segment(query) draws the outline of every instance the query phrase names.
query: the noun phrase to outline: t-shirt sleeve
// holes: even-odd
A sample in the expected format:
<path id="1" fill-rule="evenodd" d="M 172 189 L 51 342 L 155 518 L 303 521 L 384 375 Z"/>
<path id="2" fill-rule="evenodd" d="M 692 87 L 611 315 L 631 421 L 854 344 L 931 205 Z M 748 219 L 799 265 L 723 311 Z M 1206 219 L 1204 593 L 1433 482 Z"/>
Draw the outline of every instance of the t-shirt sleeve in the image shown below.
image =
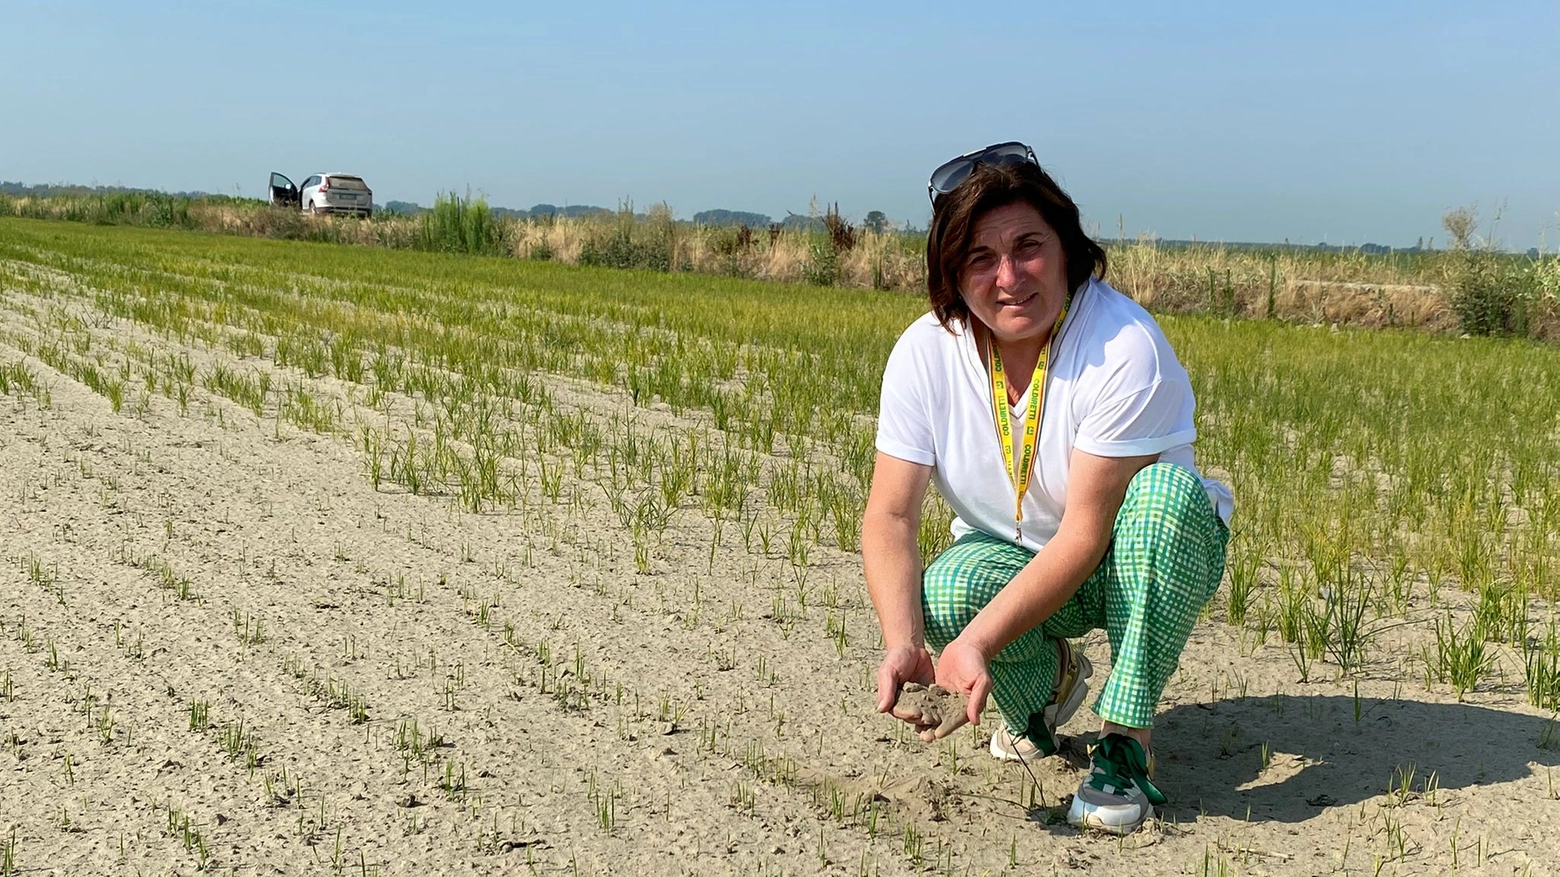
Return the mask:
<path id="1" fill-rule="evenodd" d="M 1187 375 L 1158 331 L 1120 332 L 1110 343 L 1104 359 L 1108 364 L 1090 382 L 1095 388 L 1087 409 L 1081 413 L 1074 448 L 1105 458 L 1158 454 L 1193 441 L 1196 435 L 1193 418 L 1194 400 Z"/>
<path id="2" fill-rule="evenodd" d="M 1111 398 L 1094 407 L 1083 420 L 1074 443 L 1076 449 L 1101 457 L 1122 457 L 1157 454 L 1194 441 L 1196 434 L 1191 419 L 1192 398 L 1189 385 L 1184 379 L 1167 378 L 1158 380 L 1146 387 Z"/>
<path id="3" fill-rule="evenodd" d="M 889 357 L 883 376 L 876 442 L 877 450 L 887 455 L 921 465 L 934 466 L 936 459 L 929 398 L 929 374 L 923 357 L 919 356 L 910 334 L 906 333 L 896 344 Z"/>

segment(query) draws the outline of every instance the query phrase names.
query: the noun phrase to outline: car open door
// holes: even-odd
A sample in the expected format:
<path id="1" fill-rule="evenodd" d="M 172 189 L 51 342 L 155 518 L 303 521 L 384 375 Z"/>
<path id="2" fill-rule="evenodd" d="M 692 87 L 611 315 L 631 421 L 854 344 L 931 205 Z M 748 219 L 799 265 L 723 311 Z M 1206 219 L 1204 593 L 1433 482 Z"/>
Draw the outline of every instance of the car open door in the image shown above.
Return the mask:
<path id="1" fill-rule="evenodd" d="M 301 208 L 301 193 L 294 183 L 287 177 L 277 172 L 272 172 L 269 181 L 270 199 L 269 203 L 274 206 L 290 207 L 296 209 Z"/>

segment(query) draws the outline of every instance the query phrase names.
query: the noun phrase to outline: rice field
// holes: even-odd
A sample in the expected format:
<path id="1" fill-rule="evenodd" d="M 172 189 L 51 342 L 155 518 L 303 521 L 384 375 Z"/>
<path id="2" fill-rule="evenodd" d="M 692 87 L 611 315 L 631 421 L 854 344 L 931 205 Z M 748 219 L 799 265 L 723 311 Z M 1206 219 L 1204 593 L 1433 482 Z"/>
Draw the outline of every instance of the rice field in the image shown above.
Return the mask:
<path id="1" fill-rule="evenodd" d="M 1167 315 L 1161 318 L 1198 391 L 1199 465 L 1231 484 L 1237 504 L 1227 581 L 1189 645 L 1155 731 L 1169 807 L 1152 829 L 1119 842 L 1080 835 L 1060 819 L 1078 779 L 1082 741 L 1028 773 L 984 755 L 988 725 L 928 747 L 872 708 L 879 635 L 859 569 L 860 517 L 872 468 L 878 381 L 893 340 L 925 307 L 916 295 L 180 232 L 0 219 L 0 839 L 0 873 L 1016 873 L 1073 869 L 1102 873 L 1548 873 L 1559 870 L 1560 791 L 1551 780 L 1560 756 L 1560 636 L 1552 606 L 1560 586 L 1560 348 L 1523 342 Z M 933 498 L 920 537 L 926 557 L 947 544 L 948 508 Z M 1086 644 L 1103 673 L 1109 650 L 1099 635 Z M 1086 710 L 1066 732 L 1092 731 Z"/>

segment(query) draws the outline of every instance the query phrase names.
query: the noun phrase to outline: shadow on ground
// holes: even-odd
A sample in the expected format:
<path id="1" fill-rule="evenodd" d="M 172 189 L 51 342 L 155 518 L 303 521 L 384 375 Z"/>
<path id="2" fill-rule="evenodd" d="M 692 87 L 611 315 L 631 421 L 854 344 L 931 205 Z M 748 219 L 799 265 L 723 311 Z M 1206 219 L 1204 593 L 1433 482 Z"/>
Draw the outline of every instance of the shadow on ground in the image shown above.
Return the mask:
<path id="1" fill-rule="evenodd" d="M 1324 808 L 1355 804 L 1396 787 L 1407 773 L 1413 790 L 1420 792 L 1429 779 L 1442 790 L 1459 790 L 1538 777 L 1541 783 L 1549 782 L 1548 772 L 1560 764 L 1560 726 L 1549 719 L 1472 705 L 1362 699 L 1347 697 L 1274 695 L 1177 706 L 1157 717 L 1155 733 L 1159 751 L 1156 778 L 1171 798 L 1168 814 L 1186 823 L 1204 813 L 1254 821 L 1301 822 L 1317 816 Z M 1542 786 L 1560 795 L 1560 784 Z"/>

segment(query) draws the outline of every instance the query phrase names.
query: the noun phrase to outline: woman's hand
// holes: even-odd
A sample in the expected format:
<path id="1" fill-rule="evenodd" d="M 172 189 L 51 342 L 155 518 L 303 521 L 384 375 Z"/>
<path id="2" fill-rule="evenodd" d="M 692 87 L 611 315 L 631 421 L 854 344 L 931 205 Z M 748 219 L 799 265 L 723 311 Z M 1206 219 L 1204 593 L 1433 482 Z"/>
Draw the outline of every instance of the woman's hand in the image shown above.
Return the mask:
<path id="1" fill-rule="evenodd" d="M 861 535 L 861 542 L 868 592 L 876 612 L 886 649 L 877 674 L 877 712 L 888 713 L 894 709 L 904 682 L 931 685 L 935 672 L 924 642 L 921 559 L 917 539 L 921 506 L 930 481 L 932 467 L 913 463 L 878 452 Z M 896 717 L 915 724 L 914 719 L 896 713 Z"/>
<path id="2" fill-rule="evenodd" d="M 936 684 L 949 691 L 962 695 L 967 698 L 966 717 L 969 723 L 977 725 L 992 686 L 987 657 L 980 649 L 966 642 L 962 636 L 949 643 L 942 651 L 937 662 L 935 676 Z"/>
<path id="3" fill-rule="evenodd" d="M 933 684 L 935 673 L 929 653 L 923 645 L 903 645 L 888 649 L 877 673 L 878 695 L 878 713 L 890 713 L 895 707 L 903 683 L 914 682 L 924 685 Z M 912 716 L 895 713 L 895 717 L 914 724 L 919 717 L 919 712 Z"/>

